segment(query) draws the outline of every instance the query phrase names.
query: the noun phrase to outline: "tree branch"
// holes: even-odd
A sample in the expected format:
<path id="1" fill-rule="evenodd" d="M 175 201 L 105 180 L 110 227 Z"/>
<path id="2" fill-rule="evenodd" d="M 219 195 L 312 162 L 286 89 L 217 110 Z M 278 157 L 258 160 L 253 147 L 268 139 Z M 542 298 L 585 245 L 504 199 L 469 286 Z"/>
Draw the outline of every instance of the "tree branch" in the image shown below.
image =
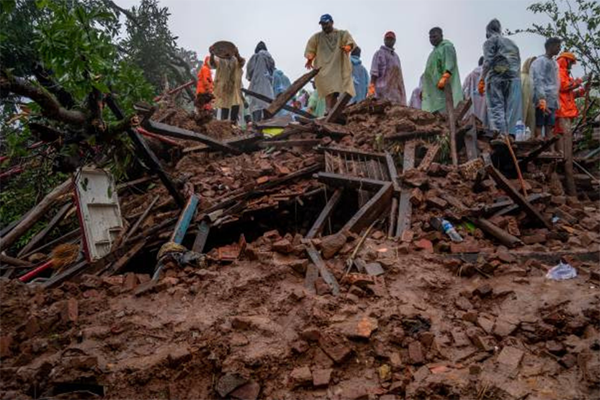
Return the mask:
<path id="1" fill-rule="evenodd" d="M 12 76 L 4 71 L 0 72 L 0 91 L 5 92 L 10 92 L 28 98 L 32 100 L 41 106 L 43 115 L 49 118 L 59 121 L 71 124 L 83 125 L 86 121 L 86 114 L 80 111 L 64 108 L 52 94 L 43 88 L 37 86 L 22 78 Z"/>

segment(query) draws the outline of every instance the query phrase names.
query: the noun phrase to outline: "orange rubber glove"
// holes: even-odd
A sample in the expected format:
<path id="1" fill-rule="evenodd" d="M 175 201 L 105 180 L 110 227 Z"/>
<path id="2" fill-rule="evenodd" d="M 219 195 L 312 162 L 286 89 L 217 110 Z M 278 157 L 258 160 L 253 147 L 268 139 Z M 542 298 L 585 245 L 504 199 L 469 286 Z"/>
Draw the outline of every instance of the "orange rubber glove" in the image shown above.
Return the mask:
<path id="1" fill-rule="evenodd" d="M 449 72 L 445 72 L 440 79 L 437 85 L 438 89 L 442 90 L 444 89 L 447 82 L 450 79 L 451 75 Z"/>
<path id="2" fill-rule="evenodd" d="M 371 97 L 375 95 L 375 85 L 372 83 L 370 83 L 368 87 L 368 96 Z"/>
<path id="3" fill-rule="evenodd" d="M 485 92 L 485 83 L 483 79 L 481 79 L 478 84 L 478 91 L 480 95 L 483 95 Z"/>
<path id="4" fill-rule="evenodd" d="M 545 99 L 540 99 L 538 103 L 538 107 L 542 112 L 546 112 L 547 110 L 547 103 Z"/>
<path id="5" fill-rule="evenodd" d="M 315 55 L 313 54 L 309 54 L 307 57 L 307 61 L 305 65 L 306 68 L 309 69 L 313 69 L 313 61 L 315 57 Z"/>
<path id="6" fill-rule="evenodd" d="M 350 45 L 345 45 L 347 46 L 342 46 L 341 49 L 347 54 L 349 54 L 352 50 L 352 46 Z"/>

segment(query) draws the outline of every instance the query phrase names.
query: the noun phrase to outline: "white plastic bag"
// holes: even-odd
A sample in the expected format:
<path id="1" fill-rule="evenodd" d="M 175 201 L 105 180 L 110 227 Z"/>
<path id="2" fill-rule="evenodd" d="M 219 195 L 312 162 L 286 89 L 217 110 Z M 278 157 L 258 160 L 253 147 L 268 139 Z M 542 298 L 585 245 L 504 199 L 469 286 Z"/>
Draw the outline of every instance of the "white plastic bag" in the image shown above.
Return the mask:
<path id="1" fill-rule="evenodd" d="M 565 280 L 575 278 L 577 275 L 577 270 L 567 263 L 563 263 L 561 259 L 558 265 L 549 270 L 546 276 L 547 279 L 558 280 Z"/>

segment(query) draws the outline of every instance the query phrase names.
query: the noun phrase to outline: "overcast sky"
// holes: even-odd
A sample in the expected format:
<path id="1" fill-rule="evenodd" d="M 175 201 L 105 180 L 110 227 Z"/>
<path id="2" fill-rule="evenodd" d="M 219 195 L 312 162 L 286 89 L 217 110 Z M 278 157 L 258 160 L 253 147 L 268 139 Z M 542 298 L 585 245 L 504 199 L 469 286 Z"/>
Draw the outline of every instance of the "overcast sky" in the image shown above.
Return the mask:
<path id="1" fill-rule="evenodd" d="M 492 18 L 498 18 L 504 28 L 513 29 L 529 27 L 532 22 L 547 22 L 545 17 L 531 13 L 526 8 L 533 0 L 327 0 L 160 0 L 161 5 L 168 7 L 171 13 L 170 26 L 180 46 L 196 51 L 202 60 L 211 44 L 220 40 L 229 40 L 237 45 L 242 56 L 247 59 L 251 56 L 258 41 L 264 41 L 275 60 L 277 67 L 285 72 L 292 81 L 305 72 L 303 55 L 306 43 L 311 35 L 320 30 L 319 17 L 325 13 L 332 14 L 336 28 L 348 30 L 362 50 L 362 62 L 368 70 L 374 53 L 382 44 L 384 33 L 389 30 L 395 31 L 397 37 L 396 50 L 401 60 L 407 93 L 411 93 L 424 69 L 427 57 L 432 48 L 428 40 L 428 32 L 431 27 L 440 26 L 444 31 L 444 37 L 454 43 L 457 51 L 461 81 L 475 67 L 482 52 L 482 45 L 485 40 L 485 27 Z M 522 61 L 531 56 L 544 54 L 544 39 L 536 35 L 521 34 L 512 37 L 520 48 Z M 137 0 L 115 0 L 118 4 L 127 8 L 137 4 Z"/>

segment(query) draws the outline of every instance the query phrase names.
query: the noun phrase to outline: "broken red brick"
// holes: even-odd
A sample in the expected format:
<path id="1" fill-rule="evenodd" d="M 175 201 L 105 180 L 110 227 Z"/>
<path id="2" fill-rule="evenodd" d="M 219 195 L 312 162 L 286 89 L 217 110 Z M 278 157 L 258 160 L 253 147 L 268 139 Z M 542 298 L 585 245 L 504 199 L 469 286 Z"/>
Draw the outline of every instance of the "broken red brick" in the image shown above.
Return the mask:
<path id="1" fill-rule="evenodd" d="M 252 381 L 239 387 L 230 393 L 231 397 L 241 400 L 256 400 L 260 393 L 260 386 L 256 381 Z"/>
<path id="2" fill-rule="evenodd" d="M 299 367 L 292 370 L 289 377 L 289 381 L 291 386 L 295 388 L 295 387 L 304 386 L 312 383 L 313 377 L 312 379 L 312 374 L 308 366 Z"/>
<path id="3" fill-rule="evenodd" d="M 415 246 L 420 249 L 422 249 L 429 253 L 433 253 L 433 247 L 432 242 L 426 239 L 421 239 L 416 242 L 415 241 Z"/>
<path id="4" fill-rule="evenodd" d="M 322 336 L 319 340 L 319 345 L 322 350 L 336 363 L 340 364 L 344 362 L 350 357 L 352 353 L 352 349 L 345 345 L 342 340 L 330 335 Z"/>
<path id="5" fill-rule="evenodd" d="M 291 243 L 288 239 L 282 239 L 273 243 L 272 247 L 273 251 L 275 251 L 284 254 L 288 254 L 292 252 L 293 251 L 293 247 Z"/>
<path id="6" fill-rule="evenodd" d="M 425 360 L 423 349 L 421 343 L 417 341 L 414 341 L 409 344 L 408 349 L 408 353 L 409 363 L 414 364 L 422 364 Z"/>
<path id="7" fill-rule="evenodd" d="M 331 379 L 331 375 L 333 371 L 332 369 L 316 369 L 312 371 L 313 386 L 317 388 L 321 387 L 325 387 L 328 386 Z"/>

